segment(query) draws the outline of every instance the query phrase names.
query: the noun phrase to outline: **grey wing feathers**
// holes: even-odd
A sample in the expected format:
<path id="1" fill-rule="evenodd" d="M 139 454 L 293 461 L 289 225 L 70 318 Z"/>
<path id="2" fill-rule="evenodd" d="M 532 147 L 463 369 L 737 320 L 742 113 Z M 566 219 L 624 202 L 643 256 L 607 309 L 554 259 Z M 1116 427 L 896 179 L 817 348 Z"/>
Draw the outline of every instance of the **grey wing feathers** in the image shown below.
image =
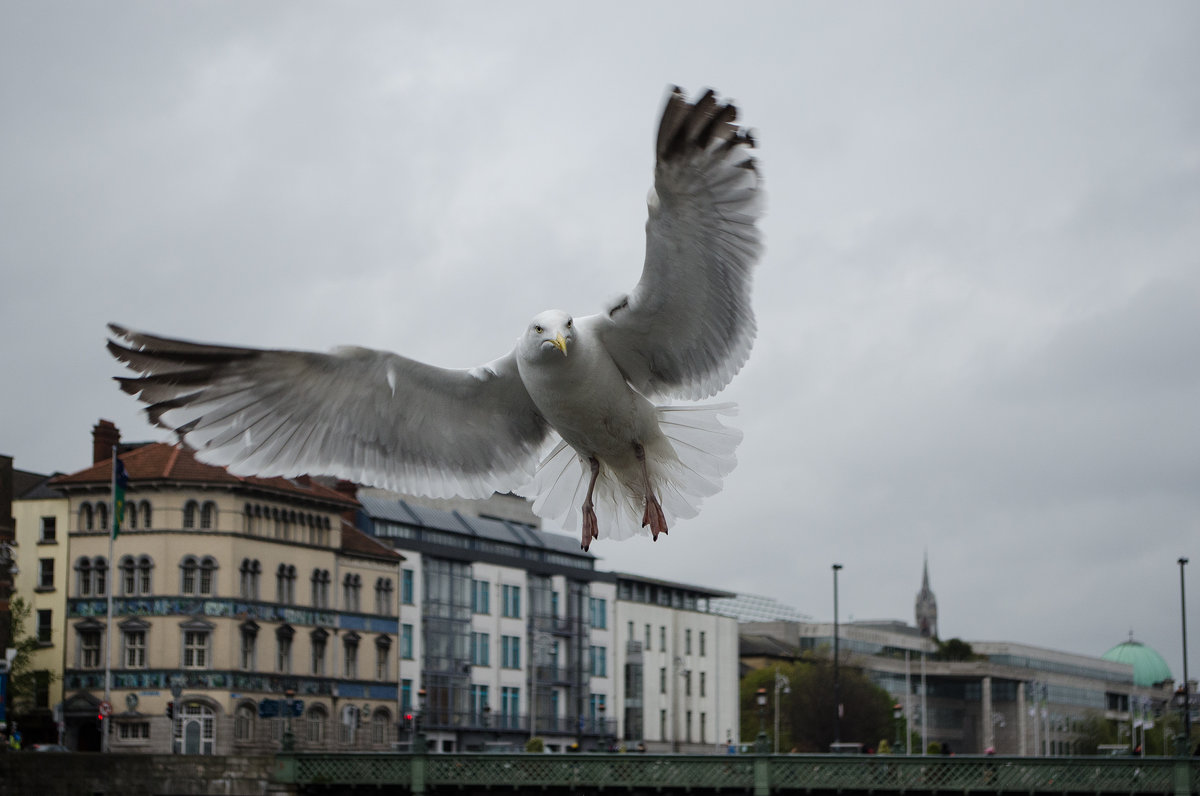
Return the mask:
<path id="1" fill-rule="evenodd" d="M 756 326 L 750 299 L 752 270 L 762 250 L 757 221 L 761 213 L 760 179 L 753 154 L 754 138 L 735 123 L 737 112 L 732 104 L 718 102 L 711 90 L 692 104 L 675 88 L 664 109 L 657 138 L 655 180 L 649 203 L 646 256 L 641 278 L 632 292 L 609 307 L 606 315 L 589 318 L 629 381 L 644 394 L 694 399 L 712 396 L 726 385 L 744 364 L 752 347 Z"/>
<path id="2" fill-rule="evenodd" d="M 511 355 L 472 372 L 438 368 L 393 354 L 361 348 L 344 348 L 329 354 L 218 346 L 157 337 L 110 325 L 111 331 L 128 345 L 108 340 L 109 351 L 140 376 L 117 378 L 123 390 L 145 402 L 151 422 L 176 430 L 203 460 L 243 474 L 271 475 L 325 474 L 416 494 L 477 497 L 514 489 L 527 481 L 537 464 L 537 451 L 549 432 L 519 378 Z"/>

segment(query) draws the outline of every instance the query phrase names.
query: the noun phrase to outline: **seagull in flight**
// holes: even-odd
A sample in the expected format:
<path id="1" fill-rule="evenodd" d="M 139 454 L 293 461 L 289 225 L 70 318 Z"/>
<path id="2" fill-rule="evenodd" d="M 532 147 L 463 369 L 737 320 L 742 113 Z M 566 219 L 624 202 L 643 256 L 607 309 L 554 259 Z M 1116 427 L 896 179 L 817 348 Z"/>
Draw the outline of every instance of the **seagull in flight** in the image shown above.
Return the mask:
<path id="1" fill-rule="evenodd" d="M 730 403 L 660 405 L 657 400 L 705 400 L 722 390 L 747 361 L 757 329 L 751 303 L 752 272 L 762 248 L 759 230 L 762 196 L 753 135 L 737 123 L 737 108 L 708 90 L 692 102 L 677 87 L 670 92 L 659 122 L 642 273 L 634 288 L 594 314 L 578 317 L 557 308 L 534 316 L 507 355 L 472 369 L 444 369 L 389 352 L 346 346 L 327 353 L 235 347 L 166 338 L 110 324 L 109 352 L 135 374 L 116 378 L 123 390 L 144 402 L 151 422 L 173 430 L 206 462 L 260 477 L 323 474 L 407 493 L 439 497 L 485 497 L 497 491 L 531 497 L 535 514 L 580 533 L 583 551 L 602 535 L 619 540 L 647 530 L 655 541 L 677 520 L 696 516 L 701 500 L 718 492 L 735 463 L 741 433 L 720 420 L 736 410 Z"/>

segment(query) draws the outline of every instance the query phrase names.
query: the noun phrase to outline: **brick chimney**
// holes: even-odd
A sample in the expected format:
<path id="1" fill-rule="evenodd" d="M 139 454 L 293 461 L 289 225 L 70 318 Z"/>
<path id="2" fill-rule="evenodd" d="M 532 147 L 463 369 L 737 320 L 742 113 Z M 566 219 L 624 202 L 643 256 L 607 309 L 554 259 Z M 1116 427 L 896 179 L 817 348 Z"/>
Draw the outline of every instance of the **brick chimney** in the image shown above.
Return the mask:
<path id="1" fill-rule="evenodd" d="M 94 427 L 92 432 L 93 442 L 93 464 L 112 459 L 112 448 L 120 443 L 120 433 L 115 424 L 108 420 L 100 419 Z"/>

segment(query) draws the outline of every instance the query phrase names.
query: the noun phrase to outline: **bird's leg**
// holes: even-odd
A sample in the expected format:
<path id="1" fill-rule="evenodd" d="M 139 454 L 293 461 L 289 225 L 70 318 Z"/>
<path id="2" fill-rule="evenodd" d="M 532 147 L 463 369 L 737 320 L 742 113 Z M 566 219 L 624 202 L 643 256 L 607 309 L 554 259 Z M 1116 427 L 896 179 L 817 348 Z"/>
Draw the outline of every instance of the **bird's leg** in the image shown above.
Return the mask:
<path id="1" fill-rule="evenodd" d="M 645 458 L 645 452 L 643 446 L 639 443 L 635 443 L 634 447 L 635 455 L 641 466 L 646 500 L 645 509 L 643 516 L 642 527 L 650 526 L 653 541 L 657 541 L 659 534 L 667 534 L 668 530 L 665 516 L 658 500 L 653 493 L 652 487 Z"/>
<path id="2" fill-rule="evenodd" d="M 599 461 L 593 456 L 588 459 L 591 475 L 582 509 L 582 534 L 581 547 L 585 552 L 589 549 L 591 541 L 598 538 L 598 526 L 593 501 L 593 493 L 599 472 Z"/>

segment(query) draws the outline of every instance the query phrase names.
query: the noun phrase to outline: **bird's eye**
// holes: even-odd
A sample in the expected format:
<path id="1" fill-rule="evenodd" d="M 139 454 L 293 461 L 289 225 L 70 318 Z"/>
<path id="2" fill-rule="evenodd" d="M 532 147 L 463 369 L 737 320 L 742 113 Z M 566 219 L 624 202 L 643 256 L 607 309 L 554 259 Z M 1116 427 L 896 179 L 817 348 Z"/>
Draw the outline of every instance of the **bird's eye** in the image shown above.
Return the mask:
<path id="1" fill-rule="evenodd" d="M 573 320 L 569 319 L 566 323 L 566 327 L 569 328 L 567 329 L 572 328 L 572 321 Z"/>
<path id="2" fill-rule="evenodd" d="M 540 334 L 544 331 L 543 327 L 539 325 L 535 325 L 534 329 L 535 333 Z"/>

